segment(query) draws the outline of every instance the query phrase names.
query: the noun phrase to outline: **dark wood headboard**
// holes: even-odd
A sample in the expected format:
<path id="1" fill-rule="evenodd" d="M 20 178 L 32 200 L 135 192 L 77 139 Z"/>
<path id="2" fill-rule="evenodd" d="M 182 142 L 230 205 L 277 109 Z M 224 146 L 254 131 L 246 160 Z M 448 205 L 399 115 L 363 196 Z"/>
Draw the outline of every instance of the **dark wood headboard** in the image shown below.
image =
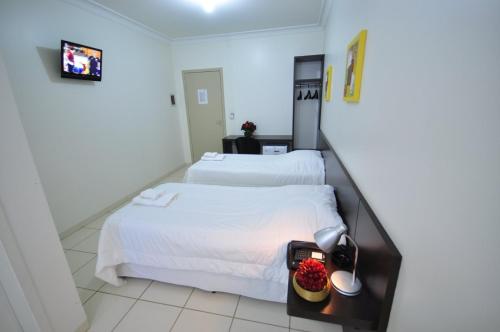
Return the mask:
<path id="1" fill-rule="evenodd" d="M 378 303 L 379 311 L 376 331 L 386 331 L 388 323 L 402 258 L 398 250 L 363 196 L 340 159 L 322 132 L 320 132 L 320 147 L 325 163 L 326 184 L 334 186 L 339 212 L 349 229 L 349 234 L 356 242 L 359 248 L 359 255 L 358 266 L 359 276 L 364 288 L 373 296 Z M 352 327 L 344 326 L 344 332 L 355 331 Z"/>

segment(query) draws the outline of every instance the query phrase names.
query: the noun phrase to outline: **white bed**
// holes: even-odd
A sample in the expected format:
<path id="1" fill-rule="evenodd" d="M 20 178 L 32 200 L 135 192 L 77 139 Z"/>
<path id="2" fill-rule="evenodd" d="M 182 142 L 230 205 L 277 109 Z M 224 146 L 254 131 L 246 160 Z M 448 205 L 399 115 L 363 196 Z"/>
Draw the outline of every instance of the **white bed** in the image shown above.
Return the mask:
<path id="1" fill-rule="evenodd" d="M 139 277 L 201 288 L 206 290 L 233 293 L 271 301 L 286 302 L 288 275 L 285 258 L 287 244 L 291 239 L 313 241 L 313 233 L 322 228 L 335 225 L 342 222 L 337 210 L 332 186 L 292 186 L 255 188 L 214 186 L 193 184 L 169 183 L 157 187 L 166 191 L 179 193 L 167 208 L 149 207 L 130 204 L 111 215 L 104 224 L 99 241 L 96 276 L 118 287 L 124 282 L 120 276 Z"/>
<path id="2" fill-rule="evenodd" d="M 324 161 L 319 151 L 305 150 L 298 150 L 289 153 L 278 155 L 257 155 L 235 154 L 225 154 L 223 161 L 207 161 L 201 160 L 192 165 L 186 172 L 185 183 L 213 184 L 235 186 L 277 186 L 298 184 L 307 185 L 321 185 L 325 183 L 325 178 Z"/>

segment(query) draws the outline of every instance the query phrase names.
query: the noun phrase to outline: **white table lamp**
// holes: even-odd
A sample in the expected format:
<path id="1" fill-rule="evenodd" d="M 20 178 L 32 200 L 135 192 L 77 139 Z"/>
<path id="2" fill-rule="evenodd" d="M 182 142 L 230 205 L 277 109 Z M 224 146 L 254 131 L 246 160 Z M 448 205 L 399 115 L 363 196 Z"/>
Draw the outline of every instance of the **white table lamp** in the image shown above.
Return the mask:
<path id="1" fill-rule="evenodd" d="M 360 293 L 362 286 L 361 282 L 356 276 L 356 269 L 358 254 L 358 247 L 354 240 L 347 234 L 347 228 L 343 223 L 337 226 L 324 228 L 318 231 L 314 234 L 315 241 L 320 249 L 327 253 L 331 253 L 339 241 L 342 235 L 343 235 L 352 242 L 355 248 L 355 256 L 353 268 L 353 272 L 339 270 L 332 273 L 331 278 L 332 283 L 335 289 L 340 293 L 347 296 L 354 296 Z"/>

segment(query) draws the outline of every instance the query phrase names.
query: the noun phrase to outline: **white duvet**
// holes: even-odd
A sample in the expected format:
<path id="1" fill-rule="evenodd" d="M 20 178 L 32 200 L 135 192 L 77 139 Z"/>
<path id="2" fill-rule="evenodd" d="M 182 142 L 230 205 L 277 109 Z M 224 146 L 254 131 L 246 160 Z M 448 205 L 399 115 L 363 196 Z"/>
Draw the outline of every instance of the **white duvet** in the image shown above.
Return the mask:
<path id="1" fill-rule="evenodd" d="M 342 222 L 337 210 L 332 186 L 291 186 L 254 188 L 214 186 L 191 184 L 161 184 L 158 189 L 179 193 L 167 208 L 149 207 L 130 204 L 111 215 L 104 224 L 99 241 L 96 276 L 118 287 L 122 282 L 117 273 L 117 265 L 124 263 L 130 263 L 153 267 L 192 271 L 200 271 L 246 278 L 279 282 L 286 286 L 288 278 L 285 256 L 287 243 L 292 240 L 313 241 L 313 233 L 322 228 L 335 225 Z"/>
<path id="2" fill-rule="evenodd" d="M 189 183 L 210 184 L 237 186 L 277 186 L 297 184 L 312 185 L 320 185 L 325 183 L 324 161 L 319 151 L 305 150 L 298 150 L 286 154 L 276 155 L 256 155 L 234 154 L 224 154 L 225 158 L 221 161 L 207 161 L 201 160 L 194 164 L 186 171 L 185 182 Z"/>

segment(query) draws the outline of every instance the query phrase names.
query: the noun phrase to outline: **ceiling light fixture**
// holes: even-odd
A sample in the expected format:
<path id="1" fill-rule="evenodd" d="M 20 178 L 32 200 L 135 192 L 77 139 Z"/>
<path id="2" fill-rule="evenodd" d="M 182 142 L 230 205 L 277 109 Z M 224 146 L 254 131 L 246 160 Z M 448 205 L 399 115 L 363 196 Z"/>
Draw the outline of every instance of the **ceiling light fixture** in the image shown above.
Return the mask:
<path id="1" fill-rule="evenodd" d="M 196 3 L 201 6 L 206 13 L 211 13 L 215 11 L 216 7 L 228 1 L 226 0 L 191 0 L 191 1 Z"/>

